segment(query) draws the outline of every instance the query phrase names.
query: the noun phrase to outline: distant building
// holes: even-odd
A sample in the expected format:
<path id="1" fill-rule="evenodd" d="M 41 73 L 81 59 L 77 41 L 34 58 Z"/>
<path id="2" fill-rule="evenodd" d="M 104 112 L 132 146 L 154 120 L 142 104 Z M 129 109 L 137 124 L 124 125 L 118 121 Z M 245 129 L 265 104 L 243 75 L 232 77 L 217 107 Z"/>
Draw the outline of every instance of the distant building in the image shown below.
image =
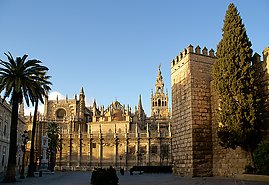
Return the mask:
<path id="1" fill-rule="evenodd" d="M 151 96 L 151 116 L 148 118 L 143 109 L 141 95 L 139 96 L 138 103 L 133 112 L 130 106 L 123 105 L 116 100 L 107 107 L 102 106 L 98 106 L 95 99 L 91 107 L 85 107 L 85 97 L 83 87 L 78 97 L 76 95 L 73 100 L 67 98 L 63 100 L 50 100 L 46 99 L 45 104 L 44 115 L 39 117 L 39 121 L 37 135 L 37 141 L 39 148 L 38 156 L 42 156 L 40 147 L 41 143 L 40 139 L 45 133 L 48 122 L 56 122 L 61 129 L 61 144 L 60 151 L 57 152 L 57 169 L 76 170 L 88 170 L 94 167 L 106 167 L 113 166 L 117 168 L 122 167 L 128 169 L 137 165 L 171 165 L 171 133 L 170 114 L 168 106 L 168 93 L 164 91 L 164 85 L 160 67 L 159 67 L 155 85 L 156 91 Z"/>
<path id="2" fill-rule="evenodd" d="M 10 135 L 11 117 L 11 108 L 10 104 L 9 104 L 0 97 L 0 173 L 1 173 L 5 172 L 7 167 L 9 154 Z M 18 123 L 17 144 L 18 147 L 17 152 L 17 168 L 18 170 L 22 163 L 22 157 L 23 153 L 21 148 L 22 140 L 22 135 L 25 129 L 27 128 L 25 123 L 24 116 L 24 110 L 23 105 L 20 107 Z"/>

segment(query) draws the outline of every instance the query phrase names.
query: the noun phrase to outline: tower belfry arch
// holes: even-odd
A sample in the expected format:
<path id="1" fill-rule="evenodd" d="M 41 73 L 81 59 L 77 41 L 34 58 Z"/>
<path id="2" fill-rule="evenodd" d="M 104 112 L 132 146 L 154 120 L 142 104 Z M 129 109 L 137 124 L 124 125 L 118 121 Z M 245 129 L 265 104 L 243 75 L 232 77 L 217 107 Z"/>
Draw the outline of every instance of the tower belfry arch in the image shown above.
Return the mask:
<path id="1" fill-rule="evenodd" d="M 156 78 L 155 87 L 155 93 L 152 92 L 151 99 L 151 116 L 164 117 L 169 116 L 168 101 L 168 92 L 164 93 L 164 84 L 162 75 L 161 70 L 161 65 L 159 65 L 158 69 L 158 73 Z"/>

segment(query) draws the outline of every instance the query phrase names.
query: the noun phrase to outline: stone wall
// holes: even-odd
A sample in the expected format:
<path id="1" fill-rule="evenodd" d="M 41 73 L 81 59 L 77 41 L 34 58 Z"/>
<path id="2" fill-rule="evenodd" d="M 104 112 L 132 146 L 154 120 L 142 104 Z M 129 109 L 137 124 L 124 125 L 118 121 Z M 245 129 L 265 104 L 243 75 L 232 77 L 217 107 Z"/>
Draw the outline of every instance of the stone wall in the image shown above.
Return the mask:
<path id="1" fill-rule="evenodd" d="M 212 129 L 211 120 L 211 103 L 210 86 L 212 65 L 215 58 L 210 57 L 206 55 L 201 55 L 196 53 L 191 55 L 190 59 L 191 73 L 191 107 L 192 117 L 193 157 L 193 176 L 212 176 L 212 138 L 211 127 Z"/>
<path id="2" fill-rule="evenodd" d="M 216 176 L 233 176 L 236 174 L 241 174 L 244 172 L 245 166 L 249 164 L 250 162 L 250 157 L 248 153 L 243 150 L 239 147 L 238 146 L 235 150 L 231 149 L 226 149 L 221 146 L 220 147 L 219 141 L 217 135 L 217 129 L 219 126 L 219 124 L 217 120 L 217 115 L 216 115 L 218 107 L 218 99 L 215 92 L 214 93 L 214 89 L 215 88 L 211 88 L 211 100 L 212 122 L 212 133 L 213 155 L 213 175 Z M 212 87 L 212 83 L 211 86 Z"/>
<path id="3" fill-rule="evenodd" d="M 172 141 L 174 166 L 174 173 L 179 175 L 188 176 L 212 176 L 212 143 L 211 122 L 210 91 L 211 71 L 213 62 L 215 59 L 213 51 L 212 49 L 209 55 L 206 48 L 203 49 L 202 54 L 198 45 L 193 53 L 193 48 L 191 45 L 182 52 L 173 60 L 171 65 L 172 91 L 172 116 L 173 132 L 172 130 L 173 137 Z"/>
<path id="4" fill-rule="evenodd" d="M 250 157 L 247 152 L 238 147 L 236 150 L 230 149 L 226 149 L 220 146 L 217 136 L 217 129 L 219 125 L 216 119 L 216 111 L 218 108 L 218 100 L 212 86 L 212 70 L 213 64 L 216 59 L 213 49 L 208 52 L 206 48 L 201 51 L 199 46 L 196 47 L 194 52 L 193 46 L 190 46 L 179 53 L 171 63 L 172 100 L 172 147 L 174 168 L 173 171 L 175 175 L 190 176 L 230 176 L 243 173 L 246 165 L 250 164 Z M 269 63 L 266 57 L 269 53 L 268 49 L 264 51 L 264 60 L 266 64 Z M 265 82 L 269 79 L 265 78 Z"/>
<path id="5" fill-rule="evenodd" d="M 190 68 L 190 64 L 187 60 L 186 63 L 182 61 L 180 65 L 172 75 L 172 111 L 172 136 L 173 134 L 172 141 L 172 151 L 174 166 L 174 173 L 180 175 L 186 175 L 191 176 L 193 173 L 193 157 L 192 155 L 193 151 L 192 140 L 191 107 L 191 85 Z"/>

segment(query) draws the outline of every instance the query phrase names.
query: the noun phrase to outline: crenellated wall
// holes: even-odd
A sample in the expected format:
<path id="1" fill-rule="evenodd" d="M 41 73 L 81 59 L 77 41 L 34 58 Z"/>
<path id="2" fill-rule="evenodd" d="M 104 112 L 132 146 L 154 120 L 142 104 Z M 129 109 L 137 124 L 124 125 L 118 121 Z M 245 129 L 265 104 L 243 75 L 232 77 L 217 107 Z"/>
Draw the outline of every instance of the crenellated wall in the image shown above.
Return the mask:
<path id="1" fill-rule="evenodd" d="M 213 64 L 216 59 L 213 48 L 209 52 L 205 46 L 202 50 L 198 45 L 194 50 L 192 44 L 182 51 L 172 60 L 171 65 L 172 102 L 172 145 L 174 169 L 173 170 L 175 175 L 190 176 L 230 176 L 243 173 L 246 165 L 250 164 L 250 158 L 247 152 L 238 147 L 236 150 L 229 149 L 225 149 L 219 145 L 219 141 L 217 137 L 217 128 L 220 126 L 216 119 L 216 111 L 218 108 L 218 98 L 212 87 L 212 70 Z M 264 62 L 261 62 L 258 53 L 254 57 L 261 63 L 266 74 L 263 82 L 267 95 L 269 78 L 268 70 L 269 62 L 268 58 L 269 48 L 266 48 L 263 53 Z M 266 120 L 266 127 L 268 134 L 269 126 L 269 119 Z"/>
<path id="2" fill-rule="evenodd" d="M 211 176 L 212 174 L 213 159 L 212 148 L 211 115 L 210 96 L 210 86 L 212 65 L 215 59 L 214 51 L 211 49 L 208 54 L 208 51 L 206 47 L 202 51 L 198 45 L 193 51 L 193 46 L 191 45 L 178 54 L 171 63 L 172 100 L 172 122 L 173 128 L 172 132 L 173 136 L 172 142 L 174 165 L 174 173 L 186 176 Z"/>

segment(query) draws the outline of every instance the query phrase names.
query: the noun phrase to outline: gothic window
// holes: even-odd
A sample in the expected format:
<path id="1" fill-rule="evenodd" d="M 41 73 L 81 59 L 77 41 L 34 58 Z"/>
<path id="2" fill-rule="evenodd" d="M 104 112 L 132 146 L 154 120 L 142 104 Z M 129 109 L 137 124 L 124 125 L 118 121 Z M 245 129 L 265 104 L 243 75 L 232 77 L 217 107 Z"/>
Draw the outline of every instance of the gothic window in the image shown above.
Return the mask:
<path id="1" fill-rule="evenodd" d="M 155 106 L 157 106 L 157 101 L 155 101 Z"/>
<path id="2" fill-rule="evenodd" d="M 161 106 L 161 101 L 162 100 L 158 99 L 158 106 Z"/>
<path id="3" fill-rule="evenodd" d="M 162 101 L 162 106 L 164 106 L 164 101 Z"/>
<path id="4" fill-rule="evenodd" d="M 58 109 L 56 112 L 56 117 L 59 119 L 63 119 L 66 115 L 66 111 L 63 109 Z"/>
<path id="5" fill-rule="evenodd" d="M 165 100 L 165 106 L 167 106 L 167 102 Z"/>
<path id="6" fill-rule="evenodd" d="M 154 102 L 152 102 L 152 106 L 154 106 Z"/>

